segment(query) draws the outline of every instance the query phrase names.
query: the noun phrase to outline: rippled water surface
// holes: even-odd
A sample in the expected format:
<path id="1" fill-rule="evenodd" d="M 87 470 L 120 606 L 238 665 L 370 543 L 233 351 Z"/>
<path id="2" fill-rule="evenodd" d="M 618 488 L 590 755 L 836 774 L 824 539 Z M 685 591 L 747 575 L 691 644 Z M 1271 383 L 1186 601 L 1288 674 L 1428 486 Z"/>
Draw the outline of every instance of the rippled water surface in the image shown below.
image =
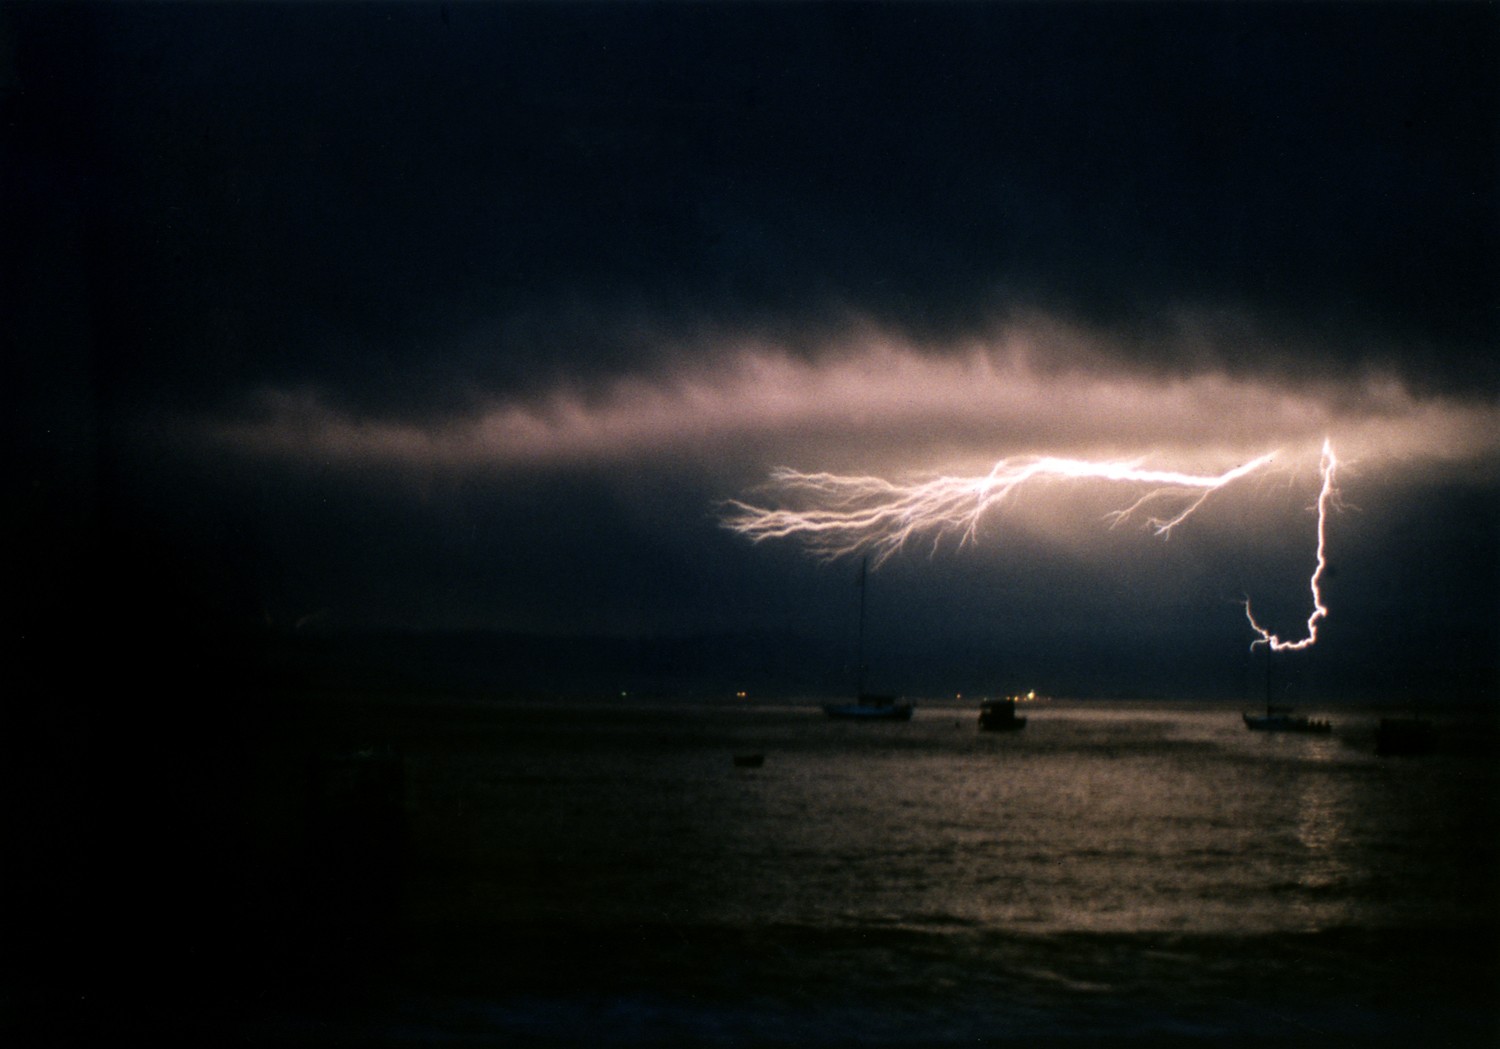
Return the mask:
<path id="1" fill-rule="evenodd" d="M 978 733 L 971 706 L 925 704 L 910 724 L 835 723 L 810 705 L 649 705 L 522 705 L 409 715 L 386 725 L 403 753 L 408 850 L 399 908 L 410 938 L 379 1001 L 318 1022 L 353 1039 L 576 1044 L 769 1044 L 1227 1041 L 1389 1044 L 1439 1035 L 1454 1044 L 1495 1044 L 1498 768 L 1492 755 L 1465 751 L 1392 760 L 1374 754 L 1371 715 L 1338 712 L 1329 737 L 1249 733 L 1232 707 L 1172 704 L 1037 704 L 1022 733 Z M 296 1041 L 310 1020 L 292 1014 L 258 1034 Z M 760 768 L 736 767 L 734 755 L 764 754 Z"/>

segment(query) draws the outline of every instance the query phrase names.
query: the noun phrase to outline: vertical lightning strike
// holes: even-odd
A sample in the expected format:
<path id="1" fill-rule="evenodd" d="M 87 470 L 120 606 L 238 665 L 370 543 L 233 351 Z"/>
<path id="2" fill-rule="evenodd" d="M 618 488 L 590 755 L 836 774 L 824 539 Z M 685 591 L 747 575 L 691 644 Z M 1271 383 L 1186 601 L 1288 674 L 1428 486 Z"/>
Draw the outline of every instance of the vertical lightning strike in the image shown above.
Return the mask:
<path id="1" fill-rule="evenodd" d="M 1328 615 L 1328 609 L 1323 603 L 1320 584 L 1326 565 L 1326 520 L 1329 506 L 1337 501 L 1338 493 L 1335 484 L 1335 474 L 1338 463 L 1330 441 L 1325 438 L 1320 466 L 1322 485 L 1317 502 L 1317 533 L 1316 566 L 1310 580 L 1310 588 L 1313 601 L 1313 610 L 1306 623 L 1307 636 L 1297 641 L 1286 641 L 1260 625 L 1254 617 L 1248 597 L 1244 602 L 1245 613 L 1251 627 L 1259 637 L 1251 643 L 1251 648 L 1264 644 L 1272 651 L 1298 651 L 1312 646 L 1317 641 L 1317 629 L 1319 621 Z"/>

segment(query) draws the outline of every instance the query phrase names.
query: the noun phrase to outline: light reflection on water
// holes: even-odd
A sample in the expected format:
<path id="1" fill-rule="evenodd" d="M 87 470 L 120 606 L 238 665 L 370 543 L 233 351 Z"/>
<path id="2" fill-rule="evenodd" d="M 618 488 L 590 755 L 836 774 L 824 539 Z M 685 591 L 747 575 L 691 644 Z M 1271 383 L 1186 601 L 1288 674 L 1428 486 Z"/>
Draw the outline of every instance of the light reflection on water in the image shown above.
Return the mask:
<path id="1" fill-rule="evenodd" d="M 403 710 L 386 723 L 401 751 L 405 786 L 401 848 L 372 850 L 372 864 L 400 853 L 398 932 L 368 961 L 341 955 L 318 972 L 352 969 L 357 1006 L 282 1006 L 246 1034 L 256 1044 L 659 1046 L 1220 1045 L 1494 1045 L 1500 770 L 1487 755 L 1434 754 L 1408 761 L 1377 758 L 1371 733 L 1339 717 L 1332 737 L 1249 733 L 1231 706 L 1148 704 L 1038 704 L 1022 733 L 978 733 L 975 708 L 926 704 L 907 725 L 837 724 L 810 705 L 534 704 Z M 735 764 L 744 754 L 765 755 L 759 768 Z"/>
<path id="2" fill-rule="evenodd" d="M 1496 776 L 1486 764 L 1447 760 L 1392 764 L 1341 738 L 1267 735 L 1245 731 L 1237 711 L 1218 706 L 1053 704 L 1033 711 L 1028 729 L 1014 734 L 978 733 L 970 710 L 923 708 L 909 725 L 831 723 L 811 707 L 668 707 L 616 710 L 536 710 L 462 742 L 462 752 L 413 753 L 411 763 L 419 869 L 434 873 L 414 905 L 431 917 L 454 911 L 511 921 L 679 922 L 693 925 L 993 929 L 1033 933 L 1130 932 L 1253 933 L 1462 921 L 1493 898 L 1491 855 L 1474 852 L 1467 830 L 1493 821 Z M 764 752 L 762 768 L 734 768 L 733 753 Z M 461 901 L 444 898 L 444 878 L 464 887 Z"/>

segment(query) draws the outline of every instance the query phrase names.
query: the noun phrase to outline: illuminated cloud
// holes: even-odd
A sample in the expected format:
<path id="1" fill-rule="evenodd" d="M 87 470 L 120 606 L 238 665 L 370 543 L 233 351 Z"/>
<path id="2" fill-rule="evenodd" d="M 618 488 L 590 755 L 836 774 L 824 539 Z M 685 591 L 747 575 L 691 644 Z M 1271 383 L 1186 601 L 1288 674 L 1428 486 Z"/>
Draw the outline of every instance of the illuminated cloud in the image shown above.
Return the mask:
<path id="1" fill-rule="evenodd" d="M 998 458 L 1031 455 L 1119 458 L 1151 453 L 1171 458 L 1174 468 L 1214 471 L 1279 448 L 1316 449 L 1331 435 L 1345 460 L 1417 468 L 1487 462 L 1500 450 L 1500 409 L 1488 402 L 1417 394 L 1392 377 L 1357 375 L 1345 381 L 1231 374 L 1217 367 L 1172 372 L 1131 366 L 1101 338 L 1041 324 L 1011 328 L 991 338 L 942 347 L 913 345 L 882 334 L 861 331 L 809 354 L 749 339 L 589 387 L 565 384 L 529 398 L 489 397 L 467 413 L 418 421 L 356 416 L 331 409 L 314 391 L 265 393 L 259 416 L 212 423 L 209 434 L 247 455 L 352 467 L 426 470 L 551 469 L 629 464 L 664 464 L 710 471 L 759 471 L 781 464 L 805 469 L 907 471 L 986 468 Z"/>

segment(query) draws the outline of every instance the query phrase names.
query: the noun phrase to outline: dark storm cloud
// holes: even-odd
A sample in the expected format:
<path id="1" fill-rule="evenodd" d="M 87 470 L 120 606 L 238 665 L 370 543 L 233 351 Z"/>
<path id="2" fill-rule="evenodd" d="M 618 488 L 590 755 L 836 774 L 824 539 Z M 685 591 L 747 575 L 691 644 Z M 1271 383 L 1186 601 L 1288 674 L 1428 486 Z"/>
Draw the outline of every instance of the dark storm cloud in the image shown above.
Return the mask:
<path id="1" fill-rule="evenodd" d="M 1432 494 L 1432 462 L 1494 463 L 1498 16 L 1493 5 L 640 4 L 4 5 L 5 279 L 15 318 L 2 334 L 16 407 L 5 421 L 36 463 L 16 475 L 37 510 L 27 533 L 46 549 L 23 588 L 67 616 L 86 606 L 66 595 L 152 593 L 163 622 L 212 600 L 284 623 L 442 624 L 637 631 L 792 619 L 809 571 L 798 553 L 735 546 L 710 509 L 783 462 L 809 469 L 945 468 L 1025 452 L 1191 455 L 1209 471 L 1284 446 L 1305 461 L 1328 433 L 1373 476 L 1404 454 L 1410 491 Z M 948 593 L 921 592 L 916 568 L 901 599 L 929 611 L 935 639 L 967 600 L 1003 619 L 1026 591 L 1079 633 L 1100 607 L 1084 585 L 1051 590 L 1017 570 L 1001 602 L 964 571 Z M 1285 513 L 1286 559 L 1305 555 L 1302 506 Z M 53 577 L 84 546 L 110 569 L 73 568 L 71 590 Z M 1472 609 L 1492 577 L 1452 568 L 1432 578 L 1467 581 Z M 1162 627 L 1224 612 L 1220 592 Z M 1237 652 L 1243 628 L 1231 607 L 1223 635 Z"/>
<path id="2" fill-rule="evenodd" d="M 147 401 L 187 408 L 231 403 L 245 387 L 312 388 L 340 407 L 408 417 L 491 393 L 621 370 L 708 327 L 808 339 L 858 316 L 926 340 L 982 329 L 1024 307 L 1116 329 L 1139 365 L 1202 367 L 1206 362 L 1162 351 L 1159 334 L 1181 308 L 1224 309 L 1317 343 L 1316 362 L 1288 344 L 1272 367 L 1332 374 L 1371 354 L 1422 387 L 1495 391 L 1495 12 L 1486 6 L 976 5 L 310 5 L 16 7 L 8 16 L 16 42 L 23 178 L 52 183 L 61 164 L 75 179 L 30 191 L 74 196 L 89 225 L 94 320 L 119 385 Z M 1222 339 L 1211 365 L 1250 371 L 1268 364 Z"/>

